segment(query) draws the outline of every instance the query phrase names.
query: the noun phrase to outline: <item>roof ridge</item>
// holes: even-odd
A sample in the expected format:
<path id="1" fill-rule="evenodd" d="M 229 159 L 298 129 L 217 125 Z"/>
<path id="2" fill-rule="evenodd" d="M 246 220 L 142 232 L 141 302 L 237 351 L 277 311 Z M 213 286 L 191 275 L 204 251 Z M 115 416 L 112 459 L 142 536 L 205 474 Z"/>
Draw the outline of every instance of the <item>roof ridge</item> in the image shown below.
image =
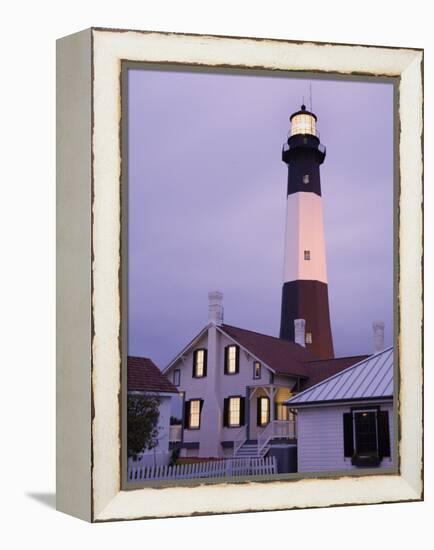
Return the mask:
<path id="1" fill-rule="evenodd" d="M 311 363 L 320 362 L 327 361 L 325 362 L 333 361 L 350 359 L 359 357 L 363 357 L 365 359 L 361 359 L 363 360 L 369 358 L 367 357 L 372 357 L 372 355 L 366 354 L 354 354 L 356 355 L 351 355 L 339 357 L 326 358 L 322 358 L 306 360 L 302 360 L 301 362 L 306 363 Z"/>
<path id="2" fill-rule="evenodd" d="M 223 322 L 222 327 L 225 327 L 232 328 L 246 332 L 249 332 L 261 336 L 273 339 L 285 344 L 291 344 L 296 345 L 303 349 L 307 349 L 302 346 L 301 346 L 295 342 L 294 342 L 280 338 L 279 337 L 270 335 L 249 329 L 241 328 L 243 327 L 238 327 L 233 325 L 229 325 Z"/>

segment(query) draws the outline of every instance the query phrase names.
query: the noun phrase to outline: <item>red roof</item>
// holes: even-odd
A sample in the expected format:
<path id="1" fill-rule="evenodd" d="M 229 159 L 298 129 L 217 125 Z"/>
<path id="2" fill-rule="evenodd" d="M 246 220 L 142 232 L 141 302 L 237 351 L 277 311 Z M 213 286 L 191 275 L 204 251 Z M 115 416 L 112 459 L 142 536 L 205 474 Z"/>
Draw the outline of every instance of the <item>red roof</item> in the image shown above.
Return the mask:
<path id="1" fill-rule="evenodd" d="M 300 376 L 305 378 L 307 375 L 303 362 L 317 358 L 314 354 L 298 344 L 289 341 L 274 337 L 228 325 L 222 324 L 222 330 L 279 374 Z"/>
<path id="2" fill-rule="evenodd" d="M 151 359 L 147 358 L 128 356 L 127 367 L 127 383 L 128 391 L 149 391 L 171 393 L 178 393 L 177 389 L 152 361 Z"/>
<path id="3" fill-rule="evenodd" d="M 328 378 L 357 363 L 364 360 L 370 356 L 367 355 L 363 355 L 359 356 L 353 356 L 329 359 L 317 360 L 311 361 L 304 363 L 308 379 L 301 384 L 301 390 L 305 390 L 327 378 Z"/>
<path id="4" fill-rule="evenodd" d="M 369 356 L 359 356 L 324 359 L 319 359 L 310 351 L 296 343 L 244 329 L 224 324 L 222 330 L 259 359 L 265 363 L 278 374 L 295 376 L 304 379 L 301 383 L 301 389 L 304 390 L 362 360 Z"/>

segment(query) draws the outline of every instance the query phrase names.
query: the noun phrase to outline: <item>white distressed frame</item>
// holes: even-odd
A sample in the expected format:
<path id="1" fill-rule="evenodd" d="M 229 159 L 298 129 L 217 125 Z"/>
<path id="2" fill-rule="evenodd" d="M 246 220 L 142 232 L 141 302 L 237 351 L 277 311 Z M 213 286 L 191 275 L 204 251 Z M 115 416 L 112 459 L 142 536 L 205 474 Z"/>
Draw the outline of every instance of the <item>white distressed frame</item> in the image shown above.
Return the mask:
<path id="1" fill-rule="evenodd" d="M 92 336 L 90 365 L 92 412 L 91 454 L 88 458 L 89 474 L 84 481 L 62 484 L 66 471 L 72 475 L 64 452 L 59 462 L 60 509 L 92 521 L 99 521 L 247 511 L 420 500 L 423 494 L 422 399 L 423 374 L 422 363 L 422 246 L 423 163 L 422 154 L 423 122 L 423 54 L 421 50 L 360 46 L 290 42 L 286 41 L 98 29 L 91 29 L 61 40 L 58 48 L 73 56 L 72 40 L 90 42 L 92 117 L 92 189 L 88 189 L 92 199 L 91 238 L 93 259 L 91 272 Z M 121 172 L 120 145 L 121 89 L 120 76 L 122 60 L 161 63 L 181 63 L 192 65 L 248 67 L 275 70 L 308 71 L 400 77 L 399 92 L 399 155 L 400 159 L 399 236 L 399 363 L 400 391 L 398 399 L 400 419 L 400 474 L 278 481 L 214 484 L 189 487 L 147 488 L 121 491 L 120 448 L 120 311 L 119 272 L 120 266 Z M 88 453 L 87 430 L 77 428 L 77 438 L 83 438 L 83 453 Z M 65 494 L 64 485 L 70 491 L 81 483 L 81 500 Z M 59 433 L 69 427 L 60 406 Z M 60 397 L 67 403 L 68 393 L 64 390 Z M 86 55 L 81 64 L 88 67 Z M 65 108 L 61 97 L 58 108 Z"/>

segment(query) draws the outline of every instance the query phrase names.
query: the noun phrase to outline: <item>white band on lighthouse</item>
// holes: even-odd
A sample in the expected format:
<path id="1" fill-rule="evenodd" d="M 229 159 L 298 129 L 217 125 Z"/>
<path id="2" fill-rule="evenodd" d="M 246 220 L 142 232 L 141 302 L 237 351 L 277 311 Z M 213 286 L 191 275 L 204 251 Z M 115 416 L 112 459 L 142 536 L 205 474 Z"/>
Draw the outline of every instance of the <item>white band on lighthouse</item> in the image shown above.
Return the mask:
<path id="1" fill-rule="evenodd" d="M 284 282 L 299 280 L 312 280 L 327 283 L 326 259 L 323 222 L 322 199 L 318 194 L 310 192 L 299 192 L 288 195 L 287 202 L 287 210 L 285 244 L 284 277 Z"/>

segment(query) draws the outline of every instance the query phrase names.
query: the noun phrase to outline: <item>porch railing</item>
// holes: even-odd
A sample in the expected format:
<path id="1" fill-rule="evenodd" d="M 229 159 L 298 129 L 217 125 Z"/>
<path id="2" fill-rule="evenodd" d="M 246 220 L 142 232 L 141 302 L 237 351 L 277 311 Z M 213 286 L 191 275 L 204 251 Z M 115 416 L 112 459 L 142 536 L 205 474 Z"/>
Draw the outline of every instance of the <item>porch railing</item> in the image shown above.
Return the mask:
<path id="1" fill-rule="evenodd" d="M 296 424 L 295 420 L 277 420 L 272 422 L 273 426 L 274 433 L 274 437 L 279 438 L 283 438 L 296 439 Z"/>
<path id="2" fill-rule="evenodd" d="M 233 451 L 234 456 L 237 452 L 243 445 L 247 440 L 246 431 L 246 427 L 244 426 L 234 434 Z"/>
<path id="3" fill-rule="evenodd" d="M 257 441 L 258 448 L 257 452 L 258 456 L 262 456 L 267 446 L 272 439 L 277 438 L 288 438 L 292 439 L 296 437 L 296 427 L 295 420 L 287 420 L 283 421 L 275 420 L 277 421 L 272 421 L 258 434 Z"/>

